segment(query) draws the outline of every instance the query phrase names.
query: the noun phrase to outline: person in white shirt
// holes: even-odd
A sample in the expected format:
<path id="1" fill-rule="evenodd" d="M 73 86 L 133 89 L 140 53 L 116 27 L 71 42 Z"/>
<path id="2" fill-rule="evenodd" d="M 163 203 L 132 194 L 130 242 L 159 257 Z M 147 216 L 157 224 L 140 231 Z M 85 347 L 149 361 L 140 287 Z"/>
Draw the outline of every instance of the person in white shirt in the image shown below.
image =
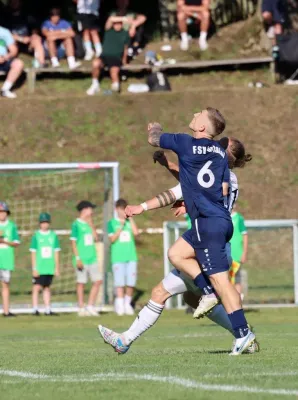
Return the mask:
<path id="1" fill-rule="evenodd" d="M 102 54 L 102 47 L 99 34 L 98 32 L 99 28 L 99 16 L 100 0 L 73 0 L 77 5 L 77 14 L 78 30 L 83 33 L 83 40 L 85 51 L 85 60 L 91 60 L 95 54 L 97 59 Z M 93 43 L 94 49 L 93 51 L 92 45 Z"/>

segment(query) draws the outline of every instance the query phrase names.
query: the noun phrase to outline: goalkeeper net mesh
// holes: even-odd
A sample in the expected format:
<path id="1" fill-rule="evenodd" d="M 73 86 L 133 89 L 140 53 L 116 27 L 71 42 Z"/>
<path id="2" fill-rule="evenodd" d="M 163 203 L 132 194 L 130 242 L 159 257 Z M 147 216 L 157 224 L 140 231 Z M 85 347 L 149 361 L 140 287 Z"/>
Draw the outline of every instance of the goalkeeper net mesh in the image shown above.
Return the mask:
<path id="1" fill-rule="evenodd" d="M 21 245 L 15 249 L 15 270 L 12 274 L 11 285 L 11 301 L 13 305 L 23 306 L 31 304 L 31 285 L 32 279 L 31 258 L 29 250 L 33 233 L 39 228 L 38 217 L 41 212 L 47 212 L 51 214 L 52 220 L 51 228 L 57 232 L 59 238 L 61 250 L 60 255 L 60 277 L 55 278 L 52 287 L 52 304 L 68 306 L 76 305 L 75 288 L 75 270 L 72 264 L 72 254 L 70 238 L 71 223 L 77 218 L 76 204 L 82 200 L 89 200 L 97 205 L 93 219 L 95 226 L 100 233 L 101 240 L 97 247 L 99 262 L 104 272 L 104 288 L 98 303 L 109 302 L 111 294 L 111 277 L 109 265 L 108 246 L 105 233 L 107 221 L 113 217 L 113 183 L 113 177 L 112 168 L 101 168 L 95 167 L 95 169 L 73 168 L 74 169 L 0 171 L 2 187 L 2 200 L 7 202 L 11 212 L 10 219 L 16 223 L 21 237 Z M 88 284 L 85 291 L 89 290 Z"/>

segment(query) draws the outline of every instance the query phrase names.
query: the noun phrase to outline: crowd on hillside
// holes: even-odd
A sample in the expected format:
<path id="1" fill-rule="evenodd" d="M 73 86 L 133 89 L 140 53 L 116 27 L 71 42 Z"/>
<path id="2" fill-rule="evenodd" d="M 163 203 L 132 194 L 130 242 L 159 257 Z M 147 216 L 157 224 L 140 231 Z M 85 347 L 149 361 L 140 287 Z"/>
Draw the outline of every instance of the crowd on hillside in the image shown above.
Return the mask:
<path id="1" fill-rule="evenodd" d="M 76 69 L 82 64 L 76 60 L 76 56 L 92 62 L 92 84 L 87 91 L 87 95 L 95 95 L 99 90 L 99 78 L 101 71 L 106 66 L 109 70 L 112 82 L 111 91 L 120 92 L 120 67 L 141 52 L 144 41 L 144 26 L 147 19 L 145 15 L 129 9 L 130 0 L 117 0 L 117 9 L 106 16 L 105 33 L 100 33 L 99 17 L 101 10 L 101 0 L 73 0 L 76 5 L 77 18 L 75 25 L 66 20 L 58 7 L 50 9 L 46 20 L 38 21 L 34 15 L 30 15 L 23 11 L 23 0 L 8 0 L 7 5 L 0 10 L 0 72 L 5 72 L 7 76 L 1 90 L 1 95 L 10 98 L 15 98 L 16 94 L 11 90 L 24 69 L 24 62 L 18 57 L 19 53 L 26 53 L 32 55 L 32 63 L 35 68 L 44 67 L 50 65 L 54 68 L 60 67 L 60 59 L 66 58 L 70 69 Z M 188 25 L 193 22 L 198 25 L 199 35 L 198 44 L 200 51 L 205 51 L 208 47 L 207 37 L 211 20 L 211 0 L 177 0 L 177 23 L 180 34 L 180 47 L 184 52 L 189 49 Z M 277 34 L 282 33 L 282 27 L 285 17 L 285 9 L 284 0 L 263 0 L 262 13 L 268 34 L 272 39 Z"/>

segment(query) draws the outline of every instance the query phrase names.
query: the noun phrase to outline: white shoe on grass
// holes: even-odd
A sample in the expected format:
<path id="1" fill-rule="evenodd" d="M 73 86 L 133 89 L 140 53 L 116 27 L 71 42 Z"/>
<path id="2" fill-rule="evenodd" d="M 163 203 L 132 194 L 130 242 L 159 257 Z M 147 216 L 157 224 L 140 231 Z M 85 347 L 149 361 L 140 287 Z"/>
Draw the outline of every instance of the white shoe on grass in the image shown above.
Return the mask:
<path id="1" fill-rule="evenodd" d="M 69 65 L 69 69 L 72 70 L 74 70 L 80 67 L 81 66 L 81 62 L 75 61 L 75 62 Z"/>
<path id="2" fill-rule="evenodd" d="M 187 40 L 181 40 L 180 43 L 180 49 L 183 51 L 187 51 L 189 48 L 189 41 Z"/>
<path id="3" fill-rule="evenodd" d="M 87 95 L 92 96 L 96 95 L 98 92 L 99 94 L 100 88 L 99 84 L 96 84 L 92 83 L 92 84 L 86 92 Z"/>
<path id="4" fill-rule="evenodd" d="M 203 295 L 200 300 L 198 306 L 193 315 L 193 318 L 198 319 L 202 318 L 210 312 L 219 302 L 219 301 L 215 294 L 212 294 L 208 295 Z"/>
<path id="5" fill-rule="evenodd" d="M 198 42 L 200 50 L 202 51 L 206 51 L 208 48 L 208 44 L 206 40 L 207 39 L 199 39 L 199 42 Z"/>
<path id="6" fill-rule="evenodd" d="M 78 316 L 80 317 L 84 317 L 88 316 L 88 313 L 87 313 L 85 308 L 80 308 L 78 311 Z"/>
<path id="7" fill-rule="evenodd" d="M 124 311 L 126 315 L 130 315 L 131 316 L 135 314 L 133 307 L 129 304 L 125 304 L 124 309 Z"/>
<path id="8" fill-rule="evenodd" d="M 253 354 L 259 352 L 260 352 L 260 347 L 259 342 L 255 339 L 251 344 L 243 353 L 248 354 Z M 234 348 L 236 343 L 236 339 L 234 339 L 233 342 L 231 350 L 232 352 Z"/>
<path id="9" fill-rule="evenodd" d="M 1 91 L 1 96 L 4 97 L 12 99 L 14 99 L 18 96 L 15 93 L 9 90 L 5 90 L 7 91 Z"/>
<path id="10" fill-rule="evenodd" d="M 93 308 L 95 307 L 91 307 L 87 306 L 86 309 L 86 310 L 89 315 L 90 316 L 94 316 L 98 317 L 99 316 L 98 312 Z"/>
<path id="11" fill-rule="evenodd" d="M 241 354 L 250 348 L 250 347 L 256 339 L 254 332 L 248 331 L 247 335 L 244 337 L 236 339 L 234 343 L 234 346 L 230 354 L 231 355 L 236 356 Z"/>
<path id="12" fill-rule="evenodd" d="M 111 90 L 114 92 L 119 92 L 120 90 L 120 83 L 118 82 L 113 82 L 111 85 Z"/>
<path id="13" fill-rule="evenodd" d="M 91 51 L 87 51 L 85 55 L 84 60 L 88 61 L 92 60 L 92 59 L 94 56 L 94 52 L 92 49 Z"/>

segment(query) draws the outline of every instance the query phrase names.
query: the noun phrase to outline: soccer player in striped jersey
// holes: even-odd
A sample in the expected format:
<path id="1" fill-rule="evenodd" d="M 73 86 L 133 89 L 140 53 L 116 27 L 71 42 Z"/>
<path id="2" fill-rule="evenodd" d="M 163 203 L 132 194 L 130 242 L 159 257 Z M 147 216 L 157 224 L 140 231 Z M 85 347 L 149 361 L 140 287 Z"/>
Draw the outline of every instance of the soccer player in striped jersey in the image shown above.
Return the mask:
<path id="1" fill-rule="evenodd" d="M 99 330 L 105 342 L 111 345 L 117 353 L 124 354 L 129 350 L 131 344 L 157 321 L 163 310 L 166 300 L 171 297 L 178 294 L 184 293 L 185 301 L 193 307 L 197 305 L 202 293 L 193 283 L 189 277 L 175 269 L 173 269 L 152 291 L 151 298 L 147 305 L 141 311 L 136 319 L 128 330 L 121 334 L 116 333 L 107 328 L 99 325 Z M 180 184 L 160 194 L 139 206 L 129 206 L 126 213 L 136 215 L 145 211 L 160 208 L 174 203 L 182 197 L 182 192 Z M 233 334 L 232 326 L 227 314 L 222 305 L 217 304 L 207 316 L 207 317 Z M 154 154 L 154 160 L 167 167 L 174 176 L 179 180 L 179 169 L 176 164 L 169 162 L 161 151 Z M 232 182 L 230 183 L 228 199 L 229 209 L 231 208 L 238 195 L 238 187 L 236 175 L 232 173 Z M 251 353 L 258 351 L 258 345 L 256 341 L 246 350 Z M 231 157 L 230 166 L 240 166 L 240 161 L 235 157 Z M 174 211 L 180 215 L 186 212 L 184 206 L 180 206 Z M 251 160 L 251 156 L 245 156 L 247 161 Z M 229 139 L 227 144 L 233 143 L 233 139 Z M 242 162 L 243 167 L 246 162 Z"/>

